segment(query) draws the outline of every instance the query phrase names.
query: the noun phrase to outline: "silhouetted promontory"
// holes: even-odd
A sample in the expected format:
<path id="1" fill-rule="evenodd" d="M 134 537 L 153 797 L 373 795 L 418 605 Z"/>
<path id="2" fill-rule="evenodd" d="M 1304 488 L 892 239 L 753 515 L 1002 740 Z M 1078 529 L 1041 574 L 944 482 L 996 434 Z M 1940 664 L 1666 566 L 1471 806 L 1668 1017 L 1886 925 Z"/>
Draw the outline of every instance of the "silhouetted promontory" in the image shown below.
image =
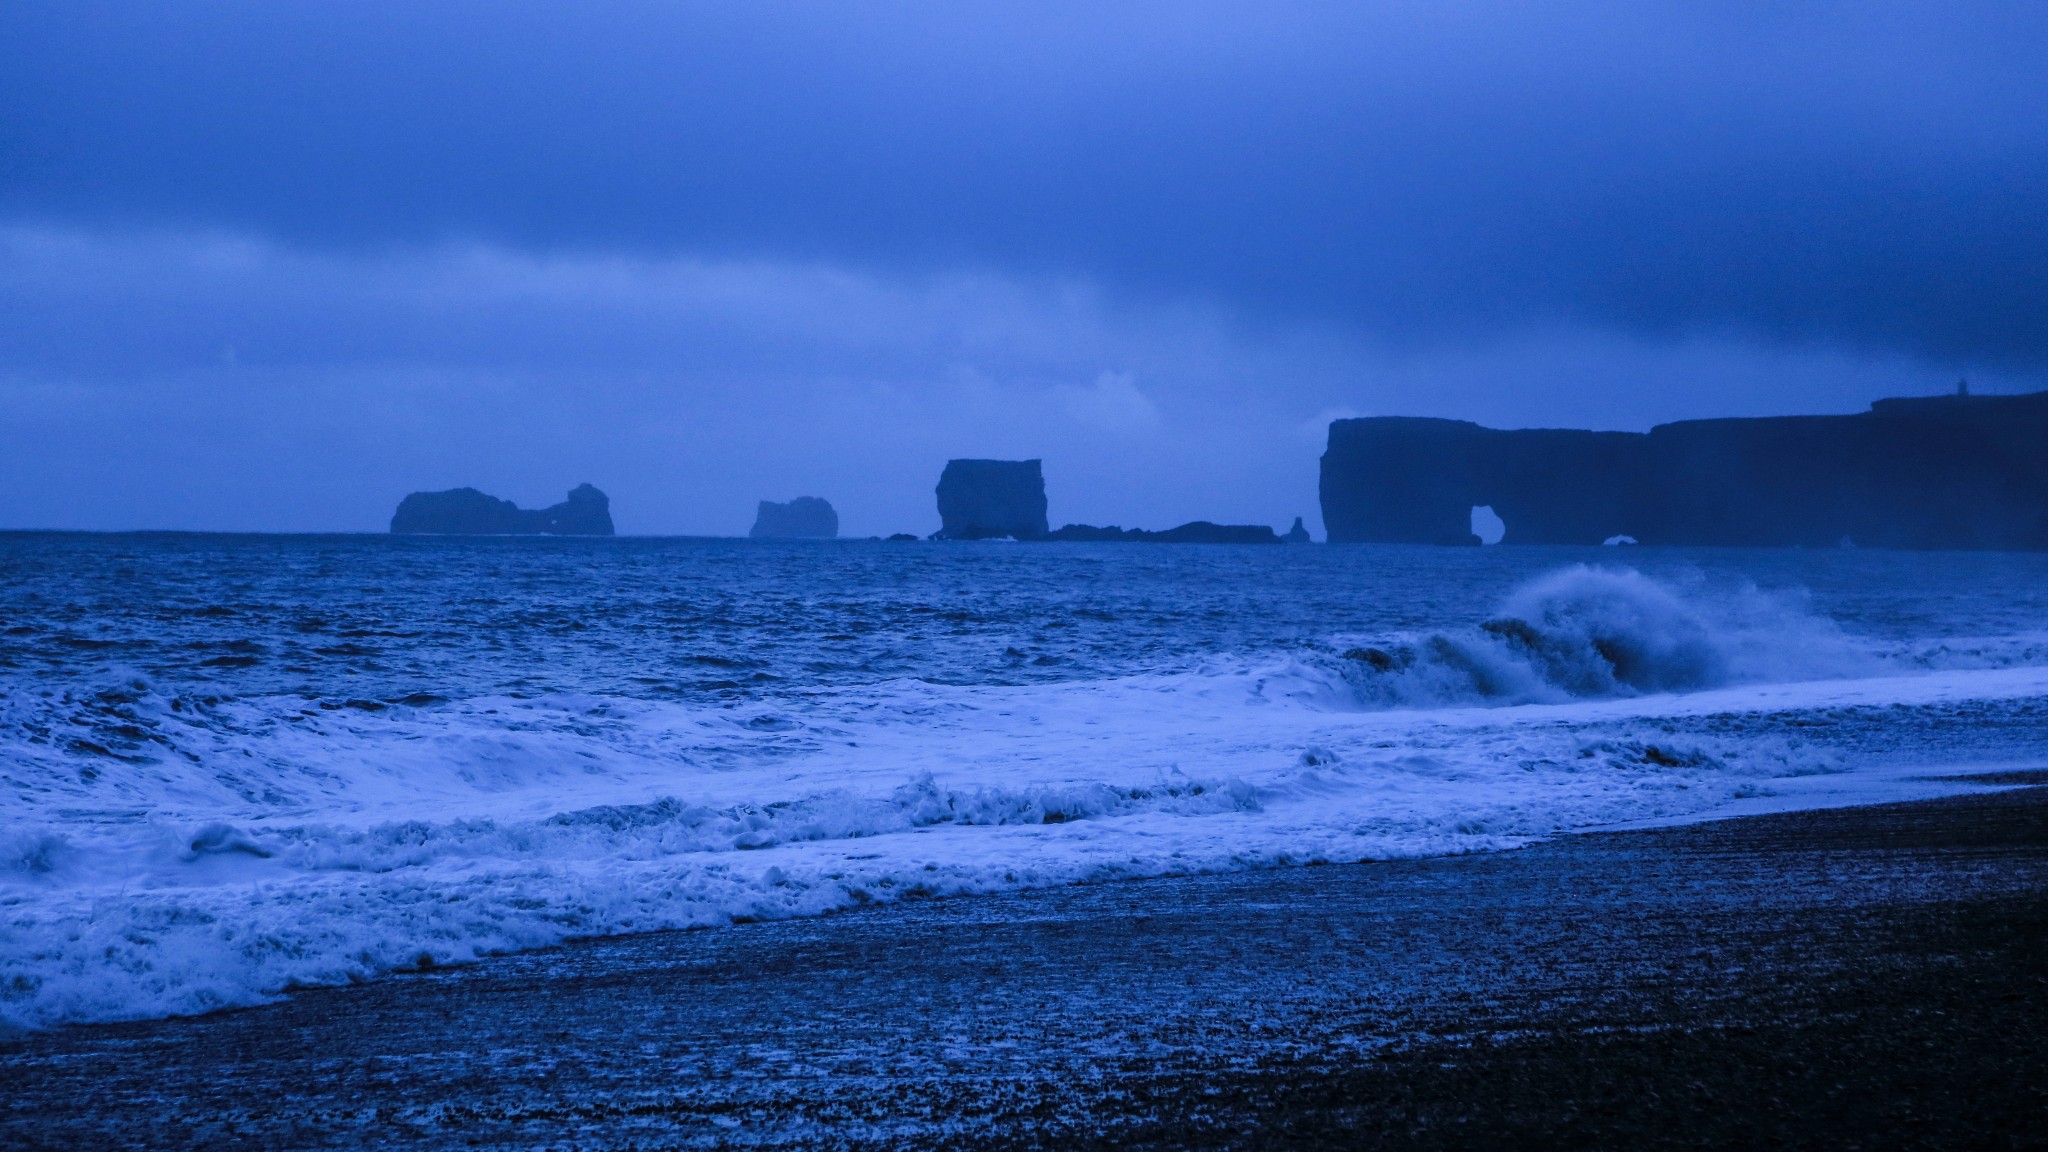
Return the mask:
<path id="1" fill-rule="evenodd" d="M 1335 420 L 1322 461 L 1320 492 L 1325 523 L 1331 542 L 1472 544 L 1472 508 L 1489 505 L 1506 524 L 1505 543 L 1593 544 L 1624 535 L 1644 544 L 2048 550 L 2048 391 L 2016 396 L 1950 396 L 1881 400 L 1855 415 L 1695 420 L 1661 425 L 1646 433 L 1546 429 L 1506 431 L 1448 419 L 1388 417 Z"/>
<path id="2" fill-rule="evenodd" d="M 822 498 L 805 496 L 783 503 L 760 501 L 756 520 L 750 532 L 750 537 L 772 539 L 836 538 L 838 531 L 838 517 L 830 503 Z"/>
<path id="3" fill-rule="evenodd" d="M 397 534 L 433 534 L 466 535 L 503 534 L 614 535 L 607 495 L 586 482 L 570 492 L 565 502 L 540 510 L 522 510 L 510 501 L 496 498 L 469 487 L 437 492 L 416 492 L 404 497 L 391 521 L 390 532 Z"/>

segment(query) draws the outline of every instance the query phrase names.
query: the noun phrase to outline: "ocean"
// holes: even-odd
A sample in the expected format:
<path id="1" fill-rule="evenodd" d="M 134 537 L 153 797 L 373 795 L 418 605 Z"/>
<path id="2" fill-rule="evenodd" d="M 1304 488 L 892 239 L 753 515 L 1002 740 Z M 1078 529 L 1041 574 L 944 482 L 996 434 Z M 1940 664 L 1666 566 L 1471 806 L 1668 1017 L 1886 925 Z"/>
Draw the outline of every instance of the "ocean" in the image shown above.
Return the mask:
<path id="1" fill-rule="evenodd" d="M 885 901 L 1138 877 L 1513 849 L 1563 832 L 1962 790 L 1961 773 L 2048 762 L 2048 555 L 1857 551 L 1272 546 L 0 533 L 0 1024 L 17 1027 L 155 1017 L 263 1002 L 299 986 L 349 982 L 583 937 L 814 915 Z"/>

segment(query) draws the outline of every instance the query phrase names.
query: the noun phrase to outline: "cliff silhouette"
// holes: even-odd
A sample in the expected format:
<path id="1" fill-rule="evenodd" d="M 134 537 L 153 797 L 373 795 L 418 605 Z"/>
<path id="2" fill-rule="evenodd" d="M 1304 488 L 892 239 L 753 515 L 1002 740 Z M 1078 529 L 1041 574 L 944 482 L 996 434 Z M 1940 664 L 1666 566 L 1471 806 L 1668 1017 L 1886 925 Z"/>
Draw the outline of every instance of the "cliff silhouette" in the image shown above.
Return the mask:
<path id="1" fill-rule="evenodd" d="M 1711 419 L 1662 424 L 1645 433 L 1545 429 L 1508 431 L 1448 419 L 1387 417 L 1335 420 L 1322 458 L 1320 492 L 1328 540 L 1335 542 L 1470 544 L 1473 507 L 1490 506 L 1506 524 L 1505 543 L 1595 544 L 1624 535 L 1644 544 L 2048 550 L 2048 391 L 2016 396 L 1950 396 L 1881 400 L 1855 415 Z"/>

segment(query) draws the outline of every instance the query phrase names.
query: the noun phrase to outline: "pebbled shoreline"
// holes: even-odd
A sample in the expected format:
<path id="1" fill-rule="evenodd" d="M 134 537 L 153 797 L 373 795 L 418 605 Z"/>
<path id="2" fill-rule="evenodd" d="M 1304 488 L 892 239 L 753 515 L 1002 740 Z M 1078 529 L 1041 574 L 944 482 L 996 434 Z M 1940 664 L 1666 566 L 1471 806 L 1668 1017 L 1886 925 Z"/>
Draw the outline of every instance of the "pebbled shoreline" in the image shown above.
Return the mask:
<path id="1" fill-rule="evenodd" d="M 1849 1146 L 2048 1146 L 2048 788 L 2038 786 L 1939 801 L 1751 817 L 1702 825 L 1570 836 L 1519 852 L 1122 883 L 890 906 L 812 920 L 601 940 L 352 988 L 308 990 L 280 1004 L 192 1019 L 77 1028 L 0 1040 L 0 1143 L 21 1147 L 1080 1147 Z M 2004 773 L 1995 783 L 2040 785 L 2048 773 Z"/>

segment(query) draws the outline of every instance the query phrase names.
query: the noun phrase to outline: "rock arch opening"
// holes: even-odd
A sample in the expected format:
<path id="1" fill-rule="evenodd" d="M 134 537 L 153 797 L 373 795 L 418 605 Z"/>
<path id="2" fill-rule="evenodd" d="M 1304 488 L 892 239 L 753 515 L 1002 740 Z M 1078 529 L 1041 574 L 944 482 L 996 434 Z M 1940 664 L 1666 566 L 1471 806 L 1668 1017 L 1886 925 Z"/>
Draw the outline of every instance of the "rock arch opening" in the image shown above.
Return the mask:
<path id="1" fill-rule="evenodd" d="M 1471 534 L 1483 545 L 1493 545 L 1501 543 L 1506 533 L 1506 524 L 1490 505 L 1475 505 L 1470 510 L 1469 525 Z"/>

